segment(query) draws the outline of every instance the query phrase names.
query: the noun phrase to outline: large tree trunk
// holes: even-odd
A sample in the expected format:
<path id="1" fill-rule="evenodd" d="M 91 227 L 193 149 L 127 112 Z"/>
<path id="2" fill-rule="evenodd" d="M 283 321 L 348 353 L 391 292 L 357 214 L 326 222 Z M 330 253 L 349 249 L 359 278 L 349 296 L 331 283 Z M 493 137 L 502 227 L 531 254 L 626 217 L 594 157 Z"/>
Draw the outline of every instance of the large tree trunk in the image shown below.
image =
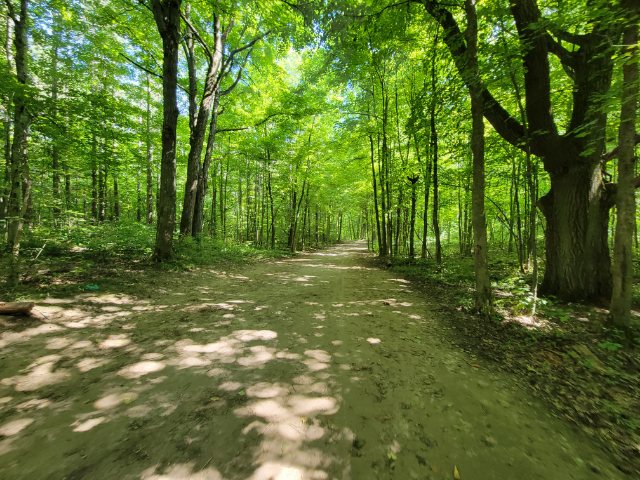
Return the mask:
<path id="1" fill-rule="evenodd" d="M 613 42 L 617 41 L 621 28 L 620 23 L 612 22 L 608 10 L 589 7 L 586 12 L 590 25 L 589 33 L 576 36 L 564 31 L 543 16 L 536 0 L 509 1 L 521 48 L 527 122 L 526 126 L 510 115 L 480 80 L 478 87 L 482 93 L 485 117 L 506 141 L 543 159 L 544 166 L 551 178 L 551 191 L 540 200 L 541 209 L 547 220 L 546 239 L 546 269 L 542 291 L 567 299 L 592 299 L 609 297 L 611 281 L 607 240 L 608 211 L 612 203 L 601 179 L 600 162 L 604 149 L 606 128 L 606 102 L 609 97 L 612 69 Z M 441 2 L 425 0 L 424 6 L 443 28 L 444 38 L 458 70 L 467 86 L 475 80 L 466 74 L 467 45 L 453 13 Z M 557 58 L 573 82 L 573 97 L 571 119 L 565 133 L 560 135 L 552 111 L 549 55 Z M 563 42 L 573 45 L 569 49 Z"/>
<path id="2" fill-rule="evenodd" d="M 612 202 L 605 193 L 602 183 L 600 165 L 583 166 L 579 165 L 564 172 L 551 175 L 551 191 L 539 200 L 541 210 L 546 220 L 546 265 L 544 277 L 540 290 L 545 294 L 555 294 L 567 300 L 602 300 L 609 297 L 611 290 L 610 260 L 607 242 L 609 210 Z"/>
<path id="3" fill-rule="evenodd" d="M 173 235 L 175 227 L 176 205 L 176 144 L 178 112 L 176 91 L 177 82 L 178 49 L 180 33 L 180 8 L 181 0 L 153 0 L 152 7 L 154 16 L 163 44 L 163 118 L 162 141 L 162 156 L 158 208 L 158 217 L 154 257 L 158 262 L 172 258 Z"/>

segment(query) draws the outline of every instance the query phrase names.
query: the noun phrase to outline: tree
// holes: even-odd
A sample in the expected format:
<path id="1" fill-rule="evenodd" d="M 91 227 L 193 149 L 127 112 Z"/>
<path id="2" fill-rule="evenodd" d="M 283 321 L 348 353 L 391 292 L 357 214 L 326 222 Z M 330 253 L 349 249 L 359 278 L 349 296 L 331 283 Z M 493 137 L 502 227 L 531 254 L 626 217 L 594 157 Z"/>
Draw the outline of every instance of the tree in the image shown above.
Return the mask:
<path id="1" fill-rule="evenodd" d="M 522 0 L 510 2 L 510 10 L 520 42 L 524 75 L 524 92 L 528 124 L 526 128 L 503 107 L 484 84 L 480 85 L 484 107 L 484 115 L 503 138 L 510 143 L 525 150 L 528 138 L 532 153 L 542 158 L 543 165 L 551 180 L 551 189 L 540 201 L 540 208 L 546 219 L 546 270 L 541 290 L 568 299 L 588 299 L 607 297 L 611 290 L 610 262 L 607 241 L 608 212 L 612 204 L 612 187 L 603 181 L 601 163 L 604 154 L 607 112 L 603 104 L 610 87 L 612 72 L 612 50 L 609 39 L 619 37 L 619 25 L 597 6 L 588 9 L 589 15 L 584 21 L 588 33 L 573 33 L 559 27 L 542 16 L 536 0 Z M 468 46 L 453 14 L 444 4 L 431 0 L 416 0 L 443 28 L 445 42 L 463 79 Z M 560 133 L 551 109 L 550 54 L 557 57 L 573 84 L 573 106 L 569 123 L 564 133 Z M 566 48 L 565 44 L 573 45 L 573 50 Z"/>
<path id="2" fill-rule="evenodd" d="M 173 236 L 175 227 L 176 215 L 176 151 L 178 108 L 177 103 L 178 53 L 180 34 L 180 8 L 181 0 L 152 0 L 151 6 L 157 28 L 162 40 L 163 48 L 163 116 L 162 139 L 162 155 L 155 250 L 154 255 L 156 261 L 163 261 L 172 257 Z"/>
<path id="3" fill-rule="evenodd" d="M 474 260 L 476 289 L 475 296 L 475 309 L 482 314 L 489 314 L 491 307 L 491 288 L 488 273 L 486 221 L 484 200 L 485 196 L 485 177 L 483 100 L 478 67 L 477 48 L 478 23 L 476 9 L 476 0 L 465 0 L 465 8 L 467 19 L 467 28 L 465 32 L 465 37 L 467 44 L 467 62 L 465 72 L 471 100 L 472 131 L 471 140 L 473 163 L 472 208 L 474 245 Z"/>
<path id="4" fill-rule="evenodd" d="M 624 11 L 628 14 L 623 17 L 628 23 L 625 27 L 623 42 L 627 57 L 623 66 L 623 87 L 618 138 L 618 181 L 616 195 L 617 218 L 613 254 L 613 286 L 610 307 L 610 319 L 612 324 L 618 327 L 628 328 L 630 324 L 630 313 L 632 292 L 633 236 L 636 218 L 635 181 L 635 128 L 639 95 L 639 83 L 638 24 L 640 20 L 640 8 L 629 0 Z"/>
<path id="5" fill-rule="evenodd" d="M 14 26 L 14 35 L 13 42 L 15 50 L 16 87 L 13 97 L 14 114 L 13 119 L 13 137 L 11 145 L 9 163 L 9 194 L 7 206 L 7 246 L 12 259 L 8 282 L 11 286 L 18 282 L 18 264 L 20 249 L 20 239 L 30 198 L 31 188 L 31 181 L 29 175 L 29 158 L 28 154 L 29 140 L 29 131 L 32 120 L 32 115 L 28 107 L 28 85 L 29 81 L 28 70 L 28 0 L 21 0 L 17 11 L 11 0 L 5 0 L 9 14 Z"/>

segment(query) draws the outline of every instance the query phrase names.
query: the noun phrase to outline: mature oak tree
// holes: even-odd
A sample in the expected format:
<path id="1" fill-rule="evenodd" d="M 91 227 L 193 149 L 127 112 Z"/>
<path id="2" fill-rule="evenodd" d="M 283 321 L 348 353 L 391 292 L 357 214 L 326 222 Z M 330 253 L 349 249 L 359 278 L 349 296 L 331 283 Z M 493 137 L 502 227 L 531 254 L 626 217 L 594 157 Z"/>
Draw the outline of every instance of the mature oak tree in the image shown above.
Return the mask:
<path id="1" fill-rule="evenodd" d="M 607 115 L 602 103 L 611 86 L 614 50 L 611 41 L 620 37 L 620 26 L 601 10 L 593 9 L 588 32 L 579 34 L 561 30 L 544 18 L 536 0 L 519 0 L 510 2 L 510 10 L 520 42 L 524 75 L 524 91 L 526 102 L 527 129 L 503 107 L 485 85 L 480 86 L 484 108 L 484 115 L 506 141 L 524 150 L 528 142 L 532 153 L 540 157 L 551 181 L 550 191 L 540 199 L 539 206 L 546 220 L 546 269 L 541 291 L 568 299 L 592 299 L 609 297 L 611 290 L 610 256 L 607 242 L 609 210 L 613 205 L 613 188 L 604 181 L 601 166 L 606 145 L 605 139 Z M 413 0 L 423 6 L 444 30 L 444 40 L 464 81 L 470 80 L 464 75 L 468 46 L 457 21 L 448 4 L 430 0 Z M 550 55 L 556 56 L 573 82 L 573 101 L 571 118 L 564 133 L 560 133 L 552 111 L 550 65 Z M 574 45 L 571 51 L 565 44 Z"/>

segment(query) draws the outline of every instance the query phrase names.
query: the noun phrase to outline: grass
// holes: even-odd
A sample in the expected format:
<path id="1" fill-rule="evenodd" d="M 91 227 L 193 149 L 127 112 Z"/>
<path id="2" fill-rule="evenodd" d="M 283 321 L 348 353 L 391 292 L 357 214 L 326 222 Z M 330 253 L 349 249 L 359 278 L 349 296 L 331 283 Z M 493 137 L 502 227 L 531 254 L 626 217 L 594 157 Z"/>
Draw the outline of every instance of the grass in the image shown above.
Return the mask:
<path id="1" fill-rule="evenodd" d="M 0 301 L 41 298 L 47 296 L 76 294 L 83 291 L 91 291 L 128 282 L 130 288 L 135 287 L 131 281 L 132 273 L 172 271 L 176 272 L 206 267 L 227 269 L 262 260 L 289 256 L 288 252 L 281 250 L 267 250 L 247 244 L 228 243 L 205 236 L 196 239 L 176 237 L 174 245 L 174 260 L 158 265 L 153 262 L 152 257 L 156 228 L 140 223 L 107 223 L 95 225 L 79 220 L 64 227 L 38 226 L 25 232 L 22 239 L 20 265 L 21 283 L 12 289 L 3 288 Z M 10 258 L 5 254 L 0 256 L 0 278 L 7 278 Z"/>

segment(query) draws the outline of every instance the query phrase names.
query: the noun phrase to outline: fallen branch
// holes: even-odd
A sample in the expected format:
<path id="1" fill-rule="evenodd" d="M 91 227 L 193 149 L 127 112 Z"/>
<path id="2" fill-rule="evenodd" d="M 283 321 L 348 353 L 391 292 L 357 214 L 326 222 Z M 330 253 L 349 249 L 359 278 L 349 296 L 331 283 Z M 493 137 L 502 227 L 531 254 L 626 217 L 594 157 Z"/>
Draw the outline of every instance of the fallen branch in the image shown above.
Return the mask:
<path id="1" fill-rule="evenodd" d="M 28 315 L 31 311 L 35 305 L 33 302 L 11 302 L 7 303 L 0 303 L 0 314 L 7 315 Z"/>

